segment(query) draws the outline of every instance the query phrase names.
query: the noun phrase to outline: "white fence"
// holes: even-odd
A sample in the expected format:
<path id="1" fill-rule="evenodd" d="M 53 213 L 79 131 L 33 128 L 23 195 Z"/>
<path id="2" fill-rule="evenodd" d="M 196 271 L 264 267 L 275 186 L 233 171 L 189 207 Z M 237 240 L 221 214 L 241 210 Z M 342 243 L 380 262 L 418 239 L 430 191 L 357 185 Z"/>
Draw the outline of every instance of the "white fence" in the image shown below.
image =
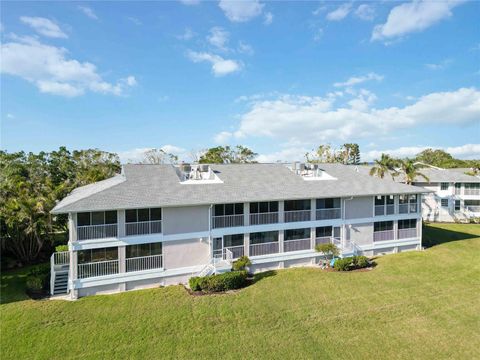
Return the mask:
<path id="1" fill-rule="evenodd" d="M 55 252 L 53 255 L 53 265 L 65 265 L 69 264 L 70 259 L 70 255 L 69 251 L 63 251 L 61 252 Z"/>
<path id="2" fill-rule="evenodd" d="M 387 231 L 382 231 L 374 232 L 373 242 L 374 241 L 383 241 L 394 240 L 394 230 L 385 230 Z"/>
<path id="3" fill-rule="evenodd" d="M 77 226 L 77 239 L 80 240 L 95 239 L 104 238 L 117 237 L 118 231 L 117 224 L 104 224 L 100 225 Z"/>
<path id="4" fill-rule="evenodd" d="M 126 271 L 129 272 L 140 271 L 152 269 L 159 269 L 163 267 L 163 257 L 160 253 L 160 255 L 155 255 L 139 257 L 129 258 L 126 259 Z"/>
<path id="5" fill-rule="evenodd" d="M 297 210 L 295 211 L 285 211 L 284 214 L 285 219 L 283 220 L 286 222 L 291 222 L 310 221 L 311 219 L 311 211 L 309 210 Z"/>
<path id="6" fill-rule="evenodd" d="M 229 260 L 227 258 L 228 251 L 229 253 L 230 251 L 232 258 L 232 259 L 236 259 L 244 255 L 244 247 L 245 246 L 242 245 L 238 246 L 225 247 L 222 249 L 217 249 L 213 251 L 213 257 L 217 259 Z"/>
<path id="7" fill-rule="evenodd" d="M 319 220 L 323 220 L 336 219 L 341 218 L 341 209 L 339 208 L 331 208 L 327 209 L 317 209 L 316 212 L 316 219 Z"/>
<path id="8" fill-rule="evenodd" d="M 235 227 L 244 225 L 244 217 L 243 213 L 238 215 L 212 216 L 213 223 L 212 225 L 214 229 L 215 228 Z"/>
<path id="9" fill-rule="evenodd" d="M 147 221 L 141 222 L 125 223 L 125 232 L 126 236 L 137 235 L 153 234 L 162 232 L 162 220 L 158 220 L 154 221 Z"/>
<path id="10" fill-rule="evenodd" d="M 110 261 L 93 262 L 82 264 L 78 264 L 78 277 L 79 279 L 91 277 L 106 276 L 106 275 L 117 274 L 119 271 L 119 260 L 112 260 Z"/>
<path id="11" fill-rule="evenodd" d="M 327 236 L 325 237 L 317 237 L 315 240 L 315 245 L 324 244 L 333 242 L 331 236 Z"/>
<path id="12" fill-rule="evenodd" d="M 306 239 L 286 240 L 284 242 L 284 252 L 298 251 L 311 249 L 311 242 L 310 238 Z"/>
<path id="13" fill-rule="evenodd" d="M 277 253 L 279 252 L 279 243 L 277 242 L 268 242 L 270 243 L 252 244 L 250 245 L 249 252 L 250 256 L 258 256 Z"/>
<path id="14" fill-rule="evenodd" d="M 251 213 L 250 216 L 250 225 L 256 225 L 267 224 L 278 223 L 279 219 L 279 215 L 278 212 L 268 212 L 264 213 Z"/>
<path id="15" fill-rule="evenodd" d="M 398 239 L 414 238 L 417 237 L 417 229 L 415 228 L 407 228 L 405 229 L 398 229 Z"/>

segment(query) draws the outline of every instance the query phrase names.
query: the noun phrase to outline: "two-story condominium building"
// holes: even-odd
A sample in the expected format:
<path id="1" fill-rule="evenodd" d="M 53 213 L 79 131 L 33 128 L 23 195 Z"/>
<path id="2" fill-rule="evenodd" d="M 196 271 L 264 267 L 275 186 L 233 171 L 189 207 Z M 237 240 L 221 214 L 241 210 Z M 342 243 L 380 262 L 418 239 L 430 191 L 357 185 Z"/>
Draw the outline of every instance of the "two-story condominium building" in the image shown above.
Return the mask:
<path id="1" fill-rule="evenodd" d="M 469 169 L 447 169 L 432 167 L 421 168 L 420 171 L 429 178 L 429 182 L 422 178 L 416 178 L 414 184 L 425 188 L 432 191 L 424 197 L 422 207 L 422 215 L 425 220 L 431 221 L 448 222 L 469 220 L 473 218 L 480 218 L 480 177 L 466 174 Z"/>
<path id="2" fill-rule="evenodd" d="M 203 275 L 230 270 L 231 261 L 243 255 L 250 256 L 253 272 L 319 263 L 319 253 L 315 252 L 316 243 L 334 242 L 340 249 L 342 256 L 356 254 L 375 255 L 392 252 L 421 249 L 421 217 L 420 206 L 425 189 L 375 178 L 340 164 L 315 165 L 295 163 L 290 165 L 280 164 L 211 165 L 125 165 L 120 175 L 75 190 L 55 207 L 53 214 L 69 214 L 69 251 L 52 254 L 52 288 L 55 293 L 69 293 L 72 298 L 101 293 L 108 293 L 140 288 L 186 283 L 191 276 Z"/>

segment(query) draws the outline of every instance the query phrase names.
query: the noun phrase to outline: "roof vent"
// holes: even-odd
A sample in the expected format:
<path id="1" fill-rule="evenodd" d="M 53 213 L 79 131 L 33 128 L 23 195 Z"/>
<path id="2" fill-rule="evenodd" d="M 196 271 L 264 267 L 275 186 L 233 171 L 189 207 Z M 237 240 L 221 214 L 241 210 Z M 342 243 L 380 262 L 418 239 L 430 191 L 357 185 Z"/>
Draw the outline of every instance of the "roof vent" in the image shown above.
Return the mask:
<path id="1" fill-rule="evenodd" d="M 335 178 L 326 173 L 323 169 L 320 169 L 319 164 L 306 163 L 297 162 L 293 162 L 290 168 L 291 171 L 300 176 L 305 180 L 335 180 Z"/>
<path id="2" fill-rule="evenodd" d="M 184 163 L 179 165 L 176 169 L 178 175 L 180 179 L 180 184 L 194 184 L 217 183 L 223 183 L 214 172 L 208 164 L 195 164 L 191 165 L 187 163 Z"/>

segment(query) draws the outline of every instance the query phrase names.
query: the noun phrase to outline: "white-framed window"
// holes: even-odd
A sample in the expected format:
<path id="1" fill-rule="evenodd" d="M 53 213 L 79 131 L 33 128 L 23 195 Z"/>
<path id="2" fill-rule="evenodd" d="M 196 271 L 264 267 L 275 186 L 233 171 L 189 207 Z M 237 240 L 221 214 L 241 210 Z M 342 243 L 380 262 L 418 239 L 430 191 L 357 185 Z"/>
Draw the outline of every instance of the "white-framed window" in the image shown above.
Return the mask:
<path id="1" fill-rule="evenodd" d="M 460 200 L 455 200 L 455 205 L 454 203 L 455 209 L 455 211 L 460 211 L 461 204 Z"/>
<path id="2" fill-rule="evenodd" d="M 449 183 L 445 182 L 442 182 L 440 185 L 440 190 L 448 190 L 449 186 Z"/>
<path id="3" fill-rule="evenodd" d="M 441 199 L 441 206 L 443 207 L 447 207 L 449 206 L 449 202 L 448 199 Z"/>

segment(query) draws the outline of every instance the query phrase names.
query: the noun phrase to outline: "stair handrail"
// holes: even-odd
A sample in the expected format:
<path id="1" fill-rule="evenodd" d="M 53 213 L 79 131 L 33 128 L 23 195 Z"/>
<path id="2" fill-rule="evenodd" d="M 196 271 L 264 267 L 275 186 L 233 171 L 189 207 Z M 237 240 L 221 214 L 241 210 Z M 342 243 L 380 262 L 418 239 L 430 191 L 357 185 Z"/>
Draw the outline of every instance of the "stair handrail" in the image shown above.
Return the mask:
<path id="1" fill-rule="evenodd" d="M 232 263 L 233 259 L 233 252 L 230 250 L 225 248 L 225 255 L 226 261 L 229 261 L 227 262 Z"/>

